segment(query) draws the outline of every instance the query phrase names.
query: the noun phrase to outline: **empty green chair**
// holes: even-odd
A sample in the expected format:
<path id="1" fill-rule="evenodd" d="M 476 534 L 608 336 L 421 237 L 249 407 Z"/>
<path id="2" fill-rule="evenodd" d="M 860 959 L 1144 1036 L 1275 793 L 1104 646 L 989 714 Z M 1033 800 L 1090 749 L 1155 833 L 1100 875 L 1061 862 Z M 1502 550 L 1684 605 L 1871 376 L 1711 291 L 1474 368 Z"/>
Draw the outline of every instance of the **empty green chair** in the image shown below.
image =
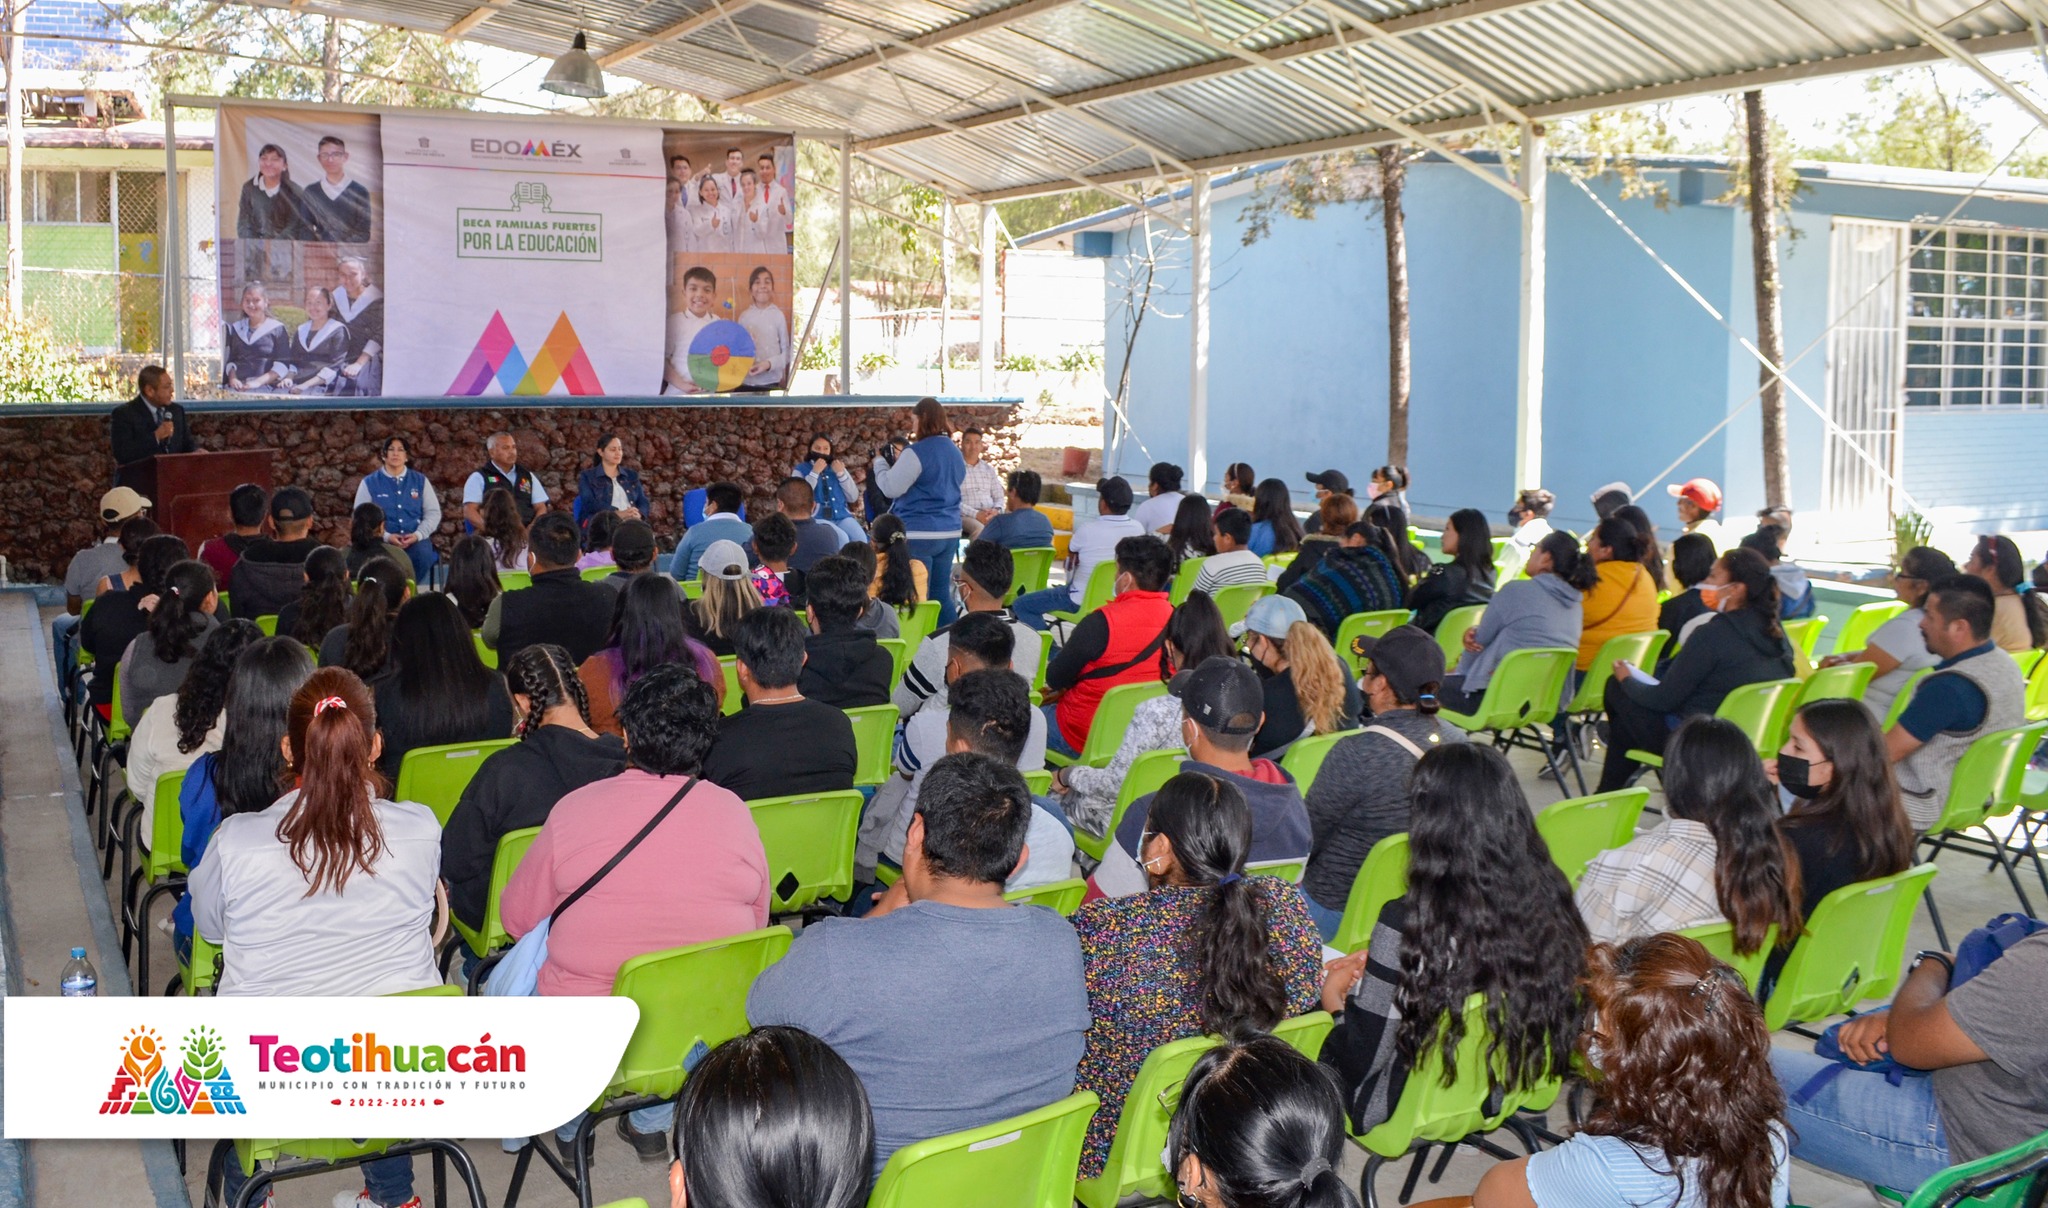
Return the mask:
<path id="1" fill-rule="evenodd" d="M 1098 838 L 1077 827 L 1073 837 L 1078 849 L 1099 861 L 1105 854 L 1128 810 L 1139 798 L 1156 791 L 1179 771 L 1181 763 L 1188 758 L 1187 750 L 1178 747 L 1143 752 L 1132 762 L 1119 789 L 1116 801 L 1104 835 Z"/>
<path id="2" fill-rule="evenodd" d="M 1294 779 L 1299 790 L 1305 795 L 1313 783 L 1330 751 L 1338 742 L 1357 733 L 1352 730 L 1322 735 L 1310 735 L 1298 739 L 1288 746 L 1280 761 L 1281 765 Z"/>
<path id="3" fill-rule="evenodd" d="M 1776 924 L 1769 925 L 1763 944 L 1753 953 L 1742 955 L 1735 952 L 1734 923 L 1725 921 L 1684 929 L 1677 933 L 1700 942 L 1712 956 L 1735 969 L 1742 978 L 1746 988 L 1754 995 L 1768 959 L 1777 946 L 1778 932 Z"/>
<path id="4" fill-rule="evenodd" d="M 1745 685 L 1730 692 L 1716 711 L 1715 716 L 1734 723 L 1748 735 L 1761 758 L 1776 758 L 1803 685 L 1800 680 L 1787 678 Z M 1629 750 L 1627 756 L 1646 766 L 1661 769 L 1663 765 L 1662 756 L 1642 750 Z"/>
<path id="5" fill-rule="evenodd" d="M 1906 611 L 1909 607 L 1904 601 L 1892 600 L 1860 605 L 1851 612 L 1837 636 L 1833 651 L 1836 655 L 1859 652 L 1866 649 L 1871 635 L 1886 622 Z"/>
<path id="6" fill-rule="evenodd" d="M 396 800 L 415 802 L 427 806 L 444 827 L 469 782 L 489 756 L 513 744 L 517 739 L 503 739 L 420 747 L 407 751 L 401 763 L 394 794 Z"/>
<path id="7" fill-rule="evenodd" d="M 911 644 L 903 638 L 878 638 L 876 644 L 889 651 L 892 659 L 892 666 L 890 683 L 893 691 L 894 686 L 901 681 L 913 655 Z"/>
<path id="8" fill-rule="evenodd" d="M 1273 585 L 1269 583 L 1232 585 L 1219 588 L 1212 597 L 1226 625 L 1234 625 L 1244 620 L 1253 604 L 1263 596 L 1272 593 Z"/>
<path id="9" fill-rule="evenodd" d="M 474 648 L 479 658 L 487 668 L 497 669 L 499 660 L 496 650 L 486 644 L 480 631 L 472 631 L 472 637 Z"/>
<path id="10" fill-rule="evenodd" d="M 1098 768 L 1107 766 L 1113 759 L 1138 705 L 1148 699 L 1165 694 L 1166 684 L 1153 680 L 1145 682 L 1120 684 L 1104 692 L 1092 719 L 1089 732 L 1076 759 L 1051 751 L 1047 752 L 1046 761 L 1056 767 L 1078 763 Z"/>
<path id="11" fill-rule="evenodd" d="M 1048 619 L 1074 624 L 1087 614 L 1100 608 L 1113 598 L 1115 581 L 1118 572 L 1114 558 L 1106 558 L 1092 569 L 1088 580 L 1084 587 L 1082 599 L 1077 607 L 1066 611 L 1054 611 L 1047 614 Z"/>
<path id="12" fill-rule="evenodd" d="M 927 1139 L 898 1149 L 885 1165 L 868 1200 L 868 1208 L 931 1208 L 938 1205 L 973 1205 L 977 1208 L 1070 1208 L 1081 1149 L 1099 1098 L 1091 1091 L 1079 1091 L 1045 1107 L 981 1127 Z"/>
<path id="13" fill-rule="evenodd" d="M 1797 696 L 1794 711 L 1810 702 L 1833 699 L 1861 700 L 1877 669 L 1875 664 L 1864 662 L 1852 662 L 1819 669 L 1804 681 Z"/>
<path id="14" fill-rule="evenodd" d="M 1186 600 L 1207 559 L 1199 556 L 1184 558 L 1181 562 L 1169 587 L 1169 601 L 1177 606 Z"/>
<path id="15" fill-rule="evenodd" d="M 1814 658 L 1818 642 L 1830 619 L 1823 614 L 1808 618 L 1784 621 L 1781 625 L 1789 642 L 1810 661 Z"/>
<path id="16" fill-rule="evenodd" d="M 1005 893 L 1006 900 L 1016 904 L 1045 906 L 1064 916 L 1071 916 L 1083 902 L 1087 889 L 1086 881 L 1078 878 L 1072 878 Z"/>
<path id="17" fill-rule="evenodd" d="M 485 914 L 480 928 L 473 928 L 451 913 L 450 926 L 477 957 L 484 957 L 510 946 L 514 939 L 504 929 L 501 913 L 502 895 L 511 877 L 540 833 L 540 826 L 510 831 L 501 836 L 495 849 L 487 893 Z"/>
<path id="18" fill-rule="evenodd" d="M 1795 944 L 1764 1007 L 1767 1027 L 1774 1032 L 1790 1024 L 1846 1013 L 1862 1001 L 1890 998 L 1901 980 L 1908 932 L 1914 905 L 1938 872 L 1933 864 L 1922 864 L 1889 876 L 1844 886 L 1826 895 L 1806 920 L 1803 934 Z"/>
<path id="19" fill-rule="evenodd" d="M 769 868 L 772 914 L 800 912 L 823 899 L 847 900 L 852 895 L 855 848 L 864 798 L 858 789 L 770 798 L 747 802 L 760 833 Z"/>
<path id="20" fill-rule="evenodd" d="M 1013 569 L 1012 585 L 1003 600 L 1006 606 L 1022 594 L 1043 589 L 1048 585 L 1051 568 L 1055 558 L 1055 551 L 1049 547 L 1030 547 L 1011 550 Z"/>
<path id="21" fill-rule="evenodd" d="M 1455 669 L 1463 652 L 1463 639 L 1466 633 L 1477 626 L 1483 618 L 1486 605 L 1470 605 L 1451 610 L 1438 625 L 1435 636 L 1445 655 L 1445 668 L 1447 674 Z"/>
<path id="22" fill-rule="evenodd" d="M 1495 749 L 1522 748 L 1542 753 L 1560 787 L 1565 786 L 1565 765 L 1578 772 L 1577 754 L 1570 744 L 1551 741 L 1538 727 L 1549 725 L 1555 735 L 1569 677 L 1577 657 L 1576 649 L 1533 647 L 1512 651 L 1494 668 L 1474 713 L 1467 715 L 1444 708 L 1439 716 L 1469 733 L 1491 732 Z M 1558 757 L 1561 748 L 1565 757 L 1563 764 Z M 1581 793 L 1586 788 L 1579 774 Z"/>
<path id="23" fill-rule="evenodd" d="M 1356 612 L 1340 621 L 1334 645 L 1336 652 L 1350 668 L 1354 678 L 1363 674 L 1363 659 L 1352 652 L 1353 639 L 1363 636 L 1378 637 L 1395 627 L 1409 623 L 1412 614 L 1405 609 Z"/>
<path id="24" fill-rule="evenodd" d="M 1953 770 L 1942 813 L 1919 840 L 1930 862 L 1942 850 L 1955 850 L 1990 859 L 2005 872 L 2025 914 L 2032 916 L 2035 911 L 2017 875 L 2017 859 L 2005 840 L 1990 828 L 1988 819 L 2008 815 L 2020 805 L 2027 762 L 2048 730 L 2048 722 L 2038 722 L 2011 729 L 1984 734 L 1971 743 Z M 1927 899 L 1930 918 L 1943 949 L 1948 948 L 1948 939 L 1932 896 Z M 1980 829 L 1986 837 L 1980 840 L 1969 833 Z"/>
<path id="25" fill-rule="evenodd" d="M 940 611 L 940 603 L 936 598 L 922 601 L 912 608 L 900 614 L 899 635 L 913 657 L 917 646 L 935 631 Z M 945 585 L 933 585 L 934 590 L 942 590 Z M 898 667 L 897 678 L 901 677 L 902 667 Z"/>
<path id="26" fill-rule="evenodd" d="M 1554 861 L 1575 887 L 1593 858 L 1602 852 L 1625 845 L 1634 837 L 1638 821 L 1651 793 L 1648 788 L 1636 786 L 1601 794 L 1572 798 L 1553 803 L 1535 815 L 1535 826 L 1549 848 Z"/>
<path id="27" fill-rule="evenodd" d="M 1406 894 L 1409 853 L 1409 835 L 1402 831 L 1378 841 L 1368 853 L 1350 889 L 1338 928 L 1329 941 L 1329 946 L 1345 953 L 1352 953 L 1366 946 L 1383 907 Z"/>
<path id="28" fill-rule="evenodd" d="M 844 711 L 852 723 L 858 755 L 855 784 L 859 786 L 881 785 L 889 778 L 893 764 L 893 741 L 900 714 L 894 705 L 885 704 L 852 708 Z"/>

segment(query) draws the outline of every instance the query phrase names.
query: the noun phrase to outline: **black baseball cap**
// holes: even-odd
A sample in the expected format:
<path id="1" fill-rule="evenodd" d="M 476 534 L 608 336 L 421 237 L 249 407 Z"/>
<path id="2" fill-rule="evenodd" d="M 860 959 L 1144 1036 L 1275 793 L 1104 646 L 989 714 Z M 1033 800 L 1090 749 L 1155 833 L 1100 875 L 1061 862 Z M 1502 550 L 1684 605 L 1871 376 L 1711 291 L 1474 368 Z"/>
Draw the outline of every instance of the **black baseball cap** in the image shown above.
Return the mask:
<path id="1" fill-rule="evenodd" d="M 1401 625 L 1378 637 L 1362 636 L 1353 639 L 1351 649 L 1355 655 L 1371 661 L 1374 669 L 1389 682 L 1398 696 L 1406 701 L 1418 699 L 1424 686 L 1442 681 L 1445 674 L 1445 654 L 1435 638 L 1415 625 Z"/>
<path id="2" fill-rule="evenodd" d="M 1336 469 L 1330 469 L 1317 473 L 1306 474 L 1307 482 L 1339 494 L 1350 494 L 1352 490 L 1346 475 Z"/>
<path id="3" fill-rule="evenodd" d="M 1169 693 L 1181 701 L 1186 715 L 1206 730 L 1227 735 L 1244 735 L 1256 732 L 1261 726 L 1264 700 L 1262 688 L 1255 673 L 1241 661 L 1223 656 L 1211 656 L 1196 667 L 1178 672 L 1169 683 Z"/>
<path id="4" fill-rule="evenodd" d="M 1101 479 L 1096 483 L 1098 496 L 1103 503 L 1116 512 L 1127 511 L 1133 502 L 1134 495 L 1131 485 L 1121 477 L 1111 475 Z"/>
<path id="5" fill-rule="evenodd" d="M 313 502 L 308 492 L 299 487 L 286 487 L 274 492 L 270 504 L 270 514 L 273 520 L 281 522 L 294 522 L 311 518 L 314 510 Z"/>

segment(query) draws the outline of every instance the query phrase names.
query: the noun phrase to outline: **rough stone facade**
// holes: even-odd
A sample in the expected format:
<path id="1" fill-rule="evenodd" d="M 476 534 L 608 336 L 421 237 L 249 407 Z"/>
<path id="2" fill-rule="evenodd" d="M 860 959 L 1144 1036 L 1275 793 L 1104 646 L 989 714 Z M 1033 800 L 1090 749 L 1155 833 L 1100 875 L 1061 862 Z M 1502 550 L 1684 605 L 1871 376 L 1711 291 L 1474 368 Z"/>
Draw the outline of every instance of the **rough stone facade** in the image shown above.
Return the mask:
<path id="1" fill-rule="evenodd" d="M 537 470 L 552 499 L 567 503 L 602 434 L 615 432 L 625 441 L 627 465 L 637 468 L 653 503 L 652 522 L 666 547 L 679 531 L 684 492 L 717 480 L 739 481 L 754 495 L 767 495 L 795 463 L 814 433 L 829 434 L 850 465 L 864 464 L 890 433 L 907 431 L 908 413 L 903 407 L 740 407 L 612 408 L 542 406 L 378 411 L 193 412 L 190 425 L 201 448 L 211 450 L 275 448 L 274 482 L 307 487 L 315 497 L 321 535 L 335 546 L 344 544 L 356 484 L 374 466 L 378 448 L 391 433 L 408 437 L 416 466 L 433 481 L 445 513 L 438 543 L 445 552 L 459 526 L 461 484 L 484 460 L 484 442 L 493 433 L 509 429 L 519 441 L 522 463 Z M 71 554 L 98 539 L 94 505 L 113 480 L 106 413 L 57 416 L 9 416 L 0 408 L 0 544 L 15 582 L 58 581 Z M 977 425 L 989 434 L 990 461 L 1002 468 L 1016 464 L 1017 428 L 1010 406 L 948 406 L 955 426 Z"/>

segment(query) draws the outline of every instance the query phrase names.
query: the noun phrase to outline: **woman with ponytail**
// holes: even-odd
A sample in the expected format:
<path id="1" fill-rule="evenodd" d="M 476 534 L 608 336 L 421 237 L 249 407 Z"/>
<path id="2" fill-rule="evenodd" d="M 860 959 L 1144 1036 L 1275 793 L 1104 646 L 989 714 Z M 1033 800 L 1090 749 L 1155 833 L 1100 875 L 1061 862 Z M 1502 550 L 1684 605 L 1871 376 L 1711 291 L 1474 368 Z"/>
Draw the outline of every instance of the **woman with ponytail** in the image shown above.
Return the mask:
<path id="1" fill-rule="evenodd" d="M 212 570 L 202 562 L 189 559 L 172 564 L 156 587 L 153 601 L 145 597 L 142 603 L 148 609 L 147 629 L 135 638 L 119 662 L 121 704 L 129 723 L 141 718 L 155 699 L 176 692 L 196 658 L 201 642 L 214 625 L 218 599 Z"/>
<path id="2" fill-rule="evenodd" d="M 871 529 L 877 564 L 869 592 L 872 597 L 900 611 L 914 607 L 929 596 L 928 572 L 923 562 L 914 559 L 903 522 L 892 513 L 885 513 L 874 521 Z"/>
<path id="3" fill-rule="evenodd" d="M 142 806 L 139 841 L 147 849 L 153 834 L 156 782 L 165 774 L 185 770 L 202 756 L 220 748 L 223 737 L 224 703 L 230 676 L 239 653 L 264 636 L 252 621 L 230 620 L 217 625 L 207 636 L 177 692 L 159 697 L 133 725 L 124 777 L 129 794 Z"/>
<path id="4" fill-rule="evenodd" d="M 429 593 L 411 598 L 400 607 L 391 629 L 389 670 L 375 680 L 374 687 L 382 739 L 379 768 L 385 777 L 395 783 L 405 754 L 418 747 L 510 738 L 514 727 L 513 706 L 502 674 L 483 665 L 455 604 L 443 593 Z"/>
<path id="5" fill-rule="evenodd" d="M 2004 535 L 1980 535 L 1962 571 L 1986 582 L 1992 590 L 1995 605 L 1991 639 L 2004 651 L 2016 655 L 2048 646 L 2048 601 L 2033 586 L 2026 574 L 2024 560 L 2014 540 Z"/>
<path id="6" fill-rule="evenodd" d="M 1356 728 L 1363 700 L 1345 665 L 1339 661 L 1324 632 L 1309 622 L 1300 604 L 1291 597 L 1274 595 L 1256 601 L 1242 624 L 1244 653 L 1260 676 L 1264 698 L 1264 718 L 1249 753 L 1255 758 L 1272 754 L 1300 738 Z"/>
<path id="7" fill-rule="evenodd" d="M 619 737 L 594 731 L 586 689 L 566 649 L 553 643 L 526 647 L 509 660 L 504 669 L 516 716 L 518 743 L 488 756 L 463 792 L 443 831 L 441 875 L 447 884 L 452 914 L 466 924 L 481 929 L 492 865 L 499 840 L 510 831 L 543 825 L 555 804 L 569 792 L 625 770 L 625 747 Z M 645 575 L 633 580 L 668 583 L 664 576 Z"/>
<path id="8" fill-rule="evenodd" d="M 1101 1174 L 1124 1100 L 1146 1055 L 1161 1044 L 1199 1034 L 1239 1036 L 1268 1031 L 1282 1020 L 1314 1009 L 1321 973 L 1321 943 L 1299 888 L 1282 878 L 1244 874 L 1253 825 L 1249 808 L 1237 787 L 1201 773 L 1180 773 L 1153 795 L 1139 854 L 1150 886 L 1146 893 L 1091 902 L 1074 915 L 1092 1018 L 1075 1088 L 1095 1091 L 1103 1100 L 1089 1127 L 1079 1172 L 1083 1179 Z"/>
<path id="9" fill-rule="evenodd" d="M 387 800 L 388 784 L 374 767 L 381 742 L 371 693 L 359 678 L 338 667 L 316 671 L 291 697 L 283 749 L 293 787 L 263 811 L 226 818 L 190 878 L 190 897 L 197 933 L 223 948 L 223 972 L 216 992 L 221 996 L 377 996 L 441 985 L 434 952 L 441 827 L 426 806 Z M 367 1187 L 355 1202 L 358 1208 L 416 1208 L 410 1157 L 369 1161 L 361 1167 Z M 227 1197 L 233 1203 L 245 1181 L 238 1163 L 227 1163 Z"/>
<path id="10" fill-rule="evenodd" d="M 1168 1132 L 1167 1160 L 1177 1182 L 1178 1204 L 1211 1208 L 1356 1208 L 1358 1202 L 1339 1173 L 1346 1138 L 1340 1095 L 1325 1070 L 1276 1037 L 1230 1038 L 1198 1059 L 1183 1086 Z"/>
<path id="11" fill-rule="evenodd" d="M 343 623 L 326 633 L 319 643 L 319 661 L 322 666 L 343 666 L 368 683 L 388 669 L 391 660 L 390 637 L 397 610 L 411 596 L 411 581 L 404 568 L 409 564 L 403 559 L 376 558 L 363 565 L 357 575 L 354 595 Z"/>
<path id="12" fill-rule="evenodd" d="M 364 502 L 356 506 L 352 512 L 348 548 L 345 554 L 346 563 L 351 574 L 359 573 L 369 562 L 379 558 L 388 558 L 405 567 L 408 578 L 412 575 L 411 560 L 404 550 L 388 541 L 386 535 L 386 516 L 382 508 L 374 502 Z"/>
<path id="13" fill-rule="evenodd" d="M 300 597 L 280 607 L 276 629 L 277 634 L 294 638 L 316 651 L 330 631 L 346 623 L 348 607 L 351 601 L 350 570 L 342 550 L 323 545 L 307 556 L 304 563 L 305 587 Z"/>
<path id="14" fill-rule="evenodd" d="M 1581 551 L 1575 537 L 1568 532 L 1552 531 L 1537 541 L 1523 565 L 1524 577 L 1510 580 L 1498 589 L 1479 624 L 1463 636 L 1463 651 L 1454 674 L 1446 675 L 1440 694 L 1443 707 L 1459 713 L 1474 714 L 1495 671 L 1508 654 L 1518 650 L 1541 647 L 1578 649 L 1583 626 L 1585 593 L 1598 583 L 1598 573 L 1591 559 Z"/>

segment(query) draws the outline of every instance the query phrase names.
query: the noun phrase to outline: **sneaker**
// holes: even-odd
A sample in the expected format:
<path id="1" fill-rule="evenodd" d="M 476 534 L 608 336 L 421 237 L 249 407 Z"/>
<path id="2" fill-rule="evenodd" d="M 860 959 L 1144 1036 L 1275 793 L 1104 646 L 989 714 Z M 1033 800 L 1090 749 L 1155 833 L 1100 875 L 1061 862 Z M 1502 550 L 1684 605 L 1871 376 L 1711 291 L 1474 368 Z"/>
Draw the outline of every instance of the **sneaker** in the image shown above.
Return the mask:
<path id="1" fill-rule="evenodd" d="M 574 1136 L 565 1139 L 558 1133 L 552 1134 L 557 1152 L 563 1165 L 573 1170 L 575 1165 L 575 1143 Z M 585 1145 L 586 1158 L 594 1158 L 595 1134 L 593 1129 Z"/>
<path id="2" fill-rule="evenodd" d="M 333 1208 L 422 1208 L 422 1201 L 417 1194 L 401 1204 L 387 1206 L 378 1204 L 365 1189 L 356 1193 L 338 1192 L 332 1202 Z M 264 1208 L 274 1208 L 269 1203 Z"/>
<path id="3" fill-rule="evenodd" d="M 629 1143 L 641 1161 L 651 1163 L 665 1163 L 668 1159 L 667 1138 L 661 1133 L 643 1133 L 632 1127 L 628 1116 L 622 1115 L 616 1118 L 619 1135 Z"/>

